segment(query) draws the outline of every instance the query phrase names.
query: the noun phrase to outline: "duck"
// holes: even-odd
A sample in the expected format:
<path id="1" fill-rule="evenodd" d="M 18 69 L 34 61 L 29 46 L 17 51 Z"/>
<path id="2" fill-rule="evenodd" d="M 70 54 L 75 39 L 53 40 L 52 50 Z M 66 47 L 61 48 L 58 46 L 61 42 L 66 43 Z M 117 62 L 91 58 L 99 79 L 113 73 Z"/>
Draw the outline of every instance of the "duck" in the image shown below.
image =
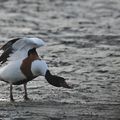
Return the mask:
<path id="1" fill-rule="evenodd" d="M 25 100 L 29 100 L 29 98 L 27 92 L 27 83 L 32 80 L 39 76 L 44 76 L 44 77 L 47 81 L 47 82 L 53 86 L 57 87 L 61 87 L 70 89 L 71 87 L 72 86 L 68 85 L 65 79 L 65 78 L 55 75 L 51 74 L 51 73 L 45 60 L 41 59 L 41 58 L 38 54 L 37 49 L 45 45 L 45 43 L 42 39 L 34 37 L 24 37 L 20 38 L 15 38 L 10 40 L 6 43 L 0 48 L 1 53 L 0 60 L 1 67 L 0 70 L 0 80 L 10 84 L 10 101 L 13 102 L 14 102 L 13 93 L 13 85 L 19 85 L 23 84 L 24 88 L 24 98 Z"/>

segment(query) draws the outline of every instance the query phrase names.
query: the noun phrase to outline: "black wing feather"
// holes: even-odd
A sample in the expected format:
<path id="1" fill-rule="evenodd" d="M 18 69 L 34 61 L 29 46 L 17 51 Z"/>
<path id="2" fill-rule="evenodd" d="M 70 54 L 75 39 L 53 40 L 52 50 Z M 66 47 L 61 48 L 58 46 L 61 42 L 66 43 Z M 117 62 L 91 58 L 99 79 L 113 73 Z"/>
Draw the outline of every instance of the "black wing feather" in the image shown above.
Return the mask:
<path id="1" fill-rule="evenodd" d="M 7 59 L 12 52 L 13 50 L 12 46 L 16 41 L 20 40 L 20 38 L 17 38 L 13 39 L 9 41 L 4 45 L 0 48 L 0 50 L 3 50 L 4 51 L 0 57 L 0 61 L 2 65 L 4 63 L 8 60 Z"/>

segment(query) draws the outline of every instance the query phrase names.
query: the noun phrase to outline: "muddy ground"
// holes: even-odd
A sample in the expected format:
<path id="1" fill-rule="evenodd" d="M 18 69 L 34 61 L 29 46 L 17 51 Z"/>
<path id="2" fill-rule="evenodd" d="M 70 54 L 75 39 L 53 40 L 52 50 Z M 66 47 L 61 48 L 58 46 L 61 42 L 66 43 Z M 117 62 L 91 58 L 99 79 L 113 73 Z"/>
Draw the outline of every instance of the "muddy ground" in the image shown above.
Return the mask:
<path id="1" fill-rule="evenodd" d="M 39 55 L 47 62 L 52 73 L 65 77 L 70 85 L 74 88 L 70 90 L 61 88 L 57 88 L 52 86 L 48 84 L 44 77 L 39 77 L 32 81 L 28 83 L 28 93 L 31 100 L 26 103 L 23 99 L 23 86 L 14 86 L 14 97 L 16 101 L 15 103 L 9 103 L 9 84 L 0 81 L 0 120 L 119 120 L 120 118 L 120 46 L 120 0 L 20 0 L 0 0 L 0 45 L 2 45 L 7 41 L 12 38 L 26 36 L 33 36 L 42 38 L 46 42 L 46 46 L 39 49 L 38 50 Z"/>

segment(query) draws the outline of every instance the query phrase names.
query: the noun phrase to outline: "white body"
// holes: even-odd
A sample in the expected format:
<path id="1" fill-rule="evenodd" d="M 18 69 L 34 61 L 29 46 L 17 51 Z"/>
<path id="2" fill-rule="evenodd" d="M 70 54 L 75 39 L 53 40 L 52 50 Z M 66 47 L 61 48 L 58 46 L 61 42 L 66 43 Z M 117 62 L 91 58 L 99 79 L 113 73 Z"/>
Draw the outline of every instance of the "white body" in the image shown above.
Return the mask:
<path id="1" fill-rule="evenodd" d="M 0 79 L 10 83 L 18 82 L 18 81 L 26 79 L 26 77 L 22 72 L 20 69 L 21 63 L 22 65 L 22 60 L 20 60 L 16 61 L 8 62 L 10 63 L 5 66 L 1 68 L 0 69 Z M 31 70 L 34 76 L 40 76 L 38 75 L 45 76 L 46 71 L 48 68 L 46 62 L 42 60 L 36 60 L 34 61 L 33 61 L 31 66 Z"/>

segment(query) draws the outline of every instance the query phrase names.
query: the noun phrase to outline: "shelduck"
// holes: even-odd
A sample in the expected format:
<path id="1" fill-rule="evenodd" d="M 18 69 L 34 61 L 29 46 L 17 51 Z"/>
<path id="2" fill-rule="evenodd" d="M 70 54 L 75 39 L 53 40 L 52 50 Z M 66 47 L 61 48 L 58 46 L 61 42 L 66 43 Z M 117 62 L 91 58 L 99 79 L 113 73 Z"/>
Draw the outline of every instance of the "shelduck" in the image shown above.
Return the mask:
<path id="1" fill-rule="evenodd" d="M 10 101 L 14 101 L 12 90 L 13 89 L 13 85 L 19 85 L 23 84 L 24 86 L 24 90 L 25 96 L 24 94 L 24 99 L 27 100 L 29 99 L 27 93 L 27 86 L 26 88 L 27 82 L 28 82 L 39 76 L 44 76 L 47 81 L 52 85 L 57 87 L 72 88 L 66 83 L 65 78 L 54 75 L 51 74 L 45 61 L 43 60 L 39 57 L 37 52 L 36 49 L 44 45 L 45 43 L 42 39 L 36 38 L 32 38 L 25 37 L 21 38 L 16 38 L 9 41 L 4 45 L 1 48 L 2 53 L 0 57 L 0 62 L 2 66 L 0 69 L 0 80 L 1 80 L 10 84 Z"/>

